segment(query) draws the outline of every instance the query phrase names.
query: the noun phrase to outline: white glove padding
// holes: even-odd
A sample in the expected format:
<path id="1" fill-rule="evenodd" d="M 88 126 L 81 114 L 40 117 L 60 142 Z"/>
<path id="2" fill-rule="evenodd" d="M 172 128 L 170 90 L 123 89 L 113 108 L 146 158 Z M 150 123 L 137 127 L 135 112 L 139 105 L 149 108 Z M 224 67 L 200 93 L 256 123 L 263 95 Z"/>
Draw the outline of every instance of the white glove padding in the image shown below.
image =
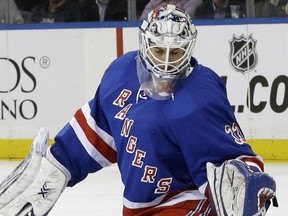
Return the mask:
<path id="1" fill-rule="evenodd" d="M 218 216 L 258 216 L 264 216 L 268 208 L 267 203 L 270 204 L 270 199 L 275 198 L 276 190 L 276 184 L 272 177 L 264 173 L 258 172 L 253 172 L 249 170 L 247 165 L 243 161 L 237 160 L 231 160 L 224 162 L 220 167 L 216 167 L 214 164 L 207 162 L 207 175 L 211 194 L 213 201 L 212 205 L 213 205 Z M 276 201 L 274 205 L 277 206 Z"/>
<path id="2" fill-rule="evenodd" d="M 0 216 L 21 216 L 28 215 L 28 213 L 32 211 L 32 215 L 39 216 L 47 215 L 58 199 L 67 184 L 67 179 L 64 174 L 44 157 L 43 157 L 48 147 L 48 130 L 45 128 L 40 128 L 33 141 L 30 153 L 25 159 L 0 185 Z"/>

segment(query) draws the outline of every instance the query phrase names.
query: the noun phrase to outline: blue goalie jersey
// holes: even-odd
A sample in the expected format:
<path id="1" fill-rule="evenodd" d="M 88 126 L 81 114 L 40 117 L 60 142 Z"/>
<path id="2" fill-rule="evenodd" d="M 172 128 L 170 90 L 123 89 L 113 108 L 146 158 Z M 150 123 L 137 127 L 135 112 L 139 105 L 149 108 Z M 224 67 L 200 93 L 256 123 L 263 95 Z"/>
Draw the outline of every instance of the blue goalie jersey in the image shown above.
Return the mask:
<path id="1" fill-rule="evenodd" d="M 207 184 L 206 163 L 211 162 L 217 165 L 222 164 L 225 160 L 243 157 L 252 158 L 257 157 L 246 142 L 243 134 L 238 124 L 227 98 L 225 86 L 219 76 L 210 69 L 200 64 L 192 57 L 191 62 L 194 71 L 186 78 L 180 81 L 178 88 L 174 95 L 174 99 L 156 100 L 149 97 L 141 90 L 136 71 L 136 62 L 137 50 L 128 53 L 117 59 L 107 69 L 97 90 L 95 97 L 77 111 L 69 123 L 56 136 L 55 143 L 51 148 L 51 152 L 56 159 L 67 168 L 71 175 L 68 186 L 72 186 L 82 181 L 87 175 L 117 162 L 120 171 L 122 180 L 125 187 L 123 194 L 124 215 L 130 216 L 149 208 L 162 204 L 168 200 L 173 200 L 174 203 L 190 200 L 205 200 L 205 189 Z"/>

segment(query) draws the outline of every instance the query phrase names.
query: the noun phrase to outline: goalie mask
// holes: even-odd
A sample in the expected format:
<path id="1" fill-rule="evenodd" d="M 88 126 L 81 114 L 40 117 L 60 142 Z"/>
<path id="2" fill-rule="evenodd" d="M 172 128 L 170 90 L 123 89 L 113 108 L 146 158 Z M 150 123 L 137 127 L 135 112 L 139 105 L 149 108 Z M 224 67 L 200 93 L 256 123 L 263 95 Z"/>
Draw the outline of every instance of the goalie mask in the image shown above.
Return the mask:
<path id="1" fill-rule="evenodd" d="M 194 48 L 197 32 L 193 24 L 189 15 L 174 5 L 165 4 L 160 7 L 150 12 L 146 20 L 144 20 L 140 28 L 140 44 L 139 53 L 137 57 L 137 72 L 139 81 L 143 90 L 152 98 L 161 100 L 170 98 L 173 94 L 177 81 L 189 75 L 192 69 L 190 63 Z"/>

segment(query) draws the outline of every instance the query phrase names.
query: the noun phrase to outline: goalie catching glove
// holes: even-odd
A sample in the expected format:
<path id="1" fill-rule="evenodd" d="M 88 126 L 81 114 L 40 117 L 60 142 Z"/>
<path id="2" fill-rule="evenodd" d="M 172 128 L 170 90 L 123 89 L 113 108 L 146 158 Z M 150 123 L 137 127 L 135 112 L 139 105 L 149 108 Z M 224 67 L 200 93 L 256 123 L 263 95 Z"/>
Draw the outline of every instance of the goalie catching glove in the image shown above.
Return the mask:
<path id="1" fill-rule="evenodd" d="M 0 185 L 0 216 L 22 216 L 31 215 L 40 216 L 47 215 L 52 208 L 67 185 L 67 178 L 62 171 L 46 159 L 45 156 L 47 151 L 49 134 L 47 128 L 40 128 L 33 141 L 30 153 L 15 169 Z"/>
<path id="2" fill-rule="evenodd" d="M 250 171 L 248 165 L 242 161 L 235 159 L 224 162 L 220 167 L 216 167 L 214 164 L 207 162 L 207 174 L 211 196 L 213 200 L 212 204 L 218 216 L 264 216 L 270 204 L 270 199 L 273 199 L 273 205 L 278 207 L 277 201 L 275 196 L 276 192 L 276 184 L 272 177 L 262 172 L 254 172 Z"/>

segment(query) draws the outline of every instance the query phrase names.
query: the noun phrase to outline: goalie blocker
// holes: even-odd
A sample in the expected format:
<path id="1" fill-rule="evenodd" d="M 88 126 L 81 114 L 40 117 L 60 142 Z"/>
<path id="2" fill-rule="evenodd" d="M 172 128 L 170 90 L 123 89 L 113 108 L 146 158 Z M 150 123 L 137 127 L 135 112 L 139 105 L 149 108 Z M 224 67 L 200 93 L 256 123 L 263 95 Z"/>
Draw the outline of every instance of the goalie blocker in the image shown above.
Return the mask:
<path id="1" fill-rule="evenodd" d="M 58 164 L 54 158 L 53 165 L 47 158 L 53 161 L 53 157 L 48 149 L 48 142 L 49 134 L 47 128 L 40 128 L 33 141 L 30 153 L 0 185 L 0 216 L 43 216 L 47 215 L 52 208 L 66 186 L 68 178 L 64 174 L 65 168 Z"/>
<path id="2" fill-rule="evenodd" d="M 273 199 L 273 205 L 279 207 L 276 198 L 276 184 L 272 177 L 264 173 L 251 171 L 246 163 L 240 160 L 234 159 L 225 162 L 220 167 L 216 167 L 213 163 L 207 163 L 207 174 L 211 196 L 213 200 L 212 206 L 217 214 L 219 216 L 264 216 L 270 205 L 270 200 Z"/>

